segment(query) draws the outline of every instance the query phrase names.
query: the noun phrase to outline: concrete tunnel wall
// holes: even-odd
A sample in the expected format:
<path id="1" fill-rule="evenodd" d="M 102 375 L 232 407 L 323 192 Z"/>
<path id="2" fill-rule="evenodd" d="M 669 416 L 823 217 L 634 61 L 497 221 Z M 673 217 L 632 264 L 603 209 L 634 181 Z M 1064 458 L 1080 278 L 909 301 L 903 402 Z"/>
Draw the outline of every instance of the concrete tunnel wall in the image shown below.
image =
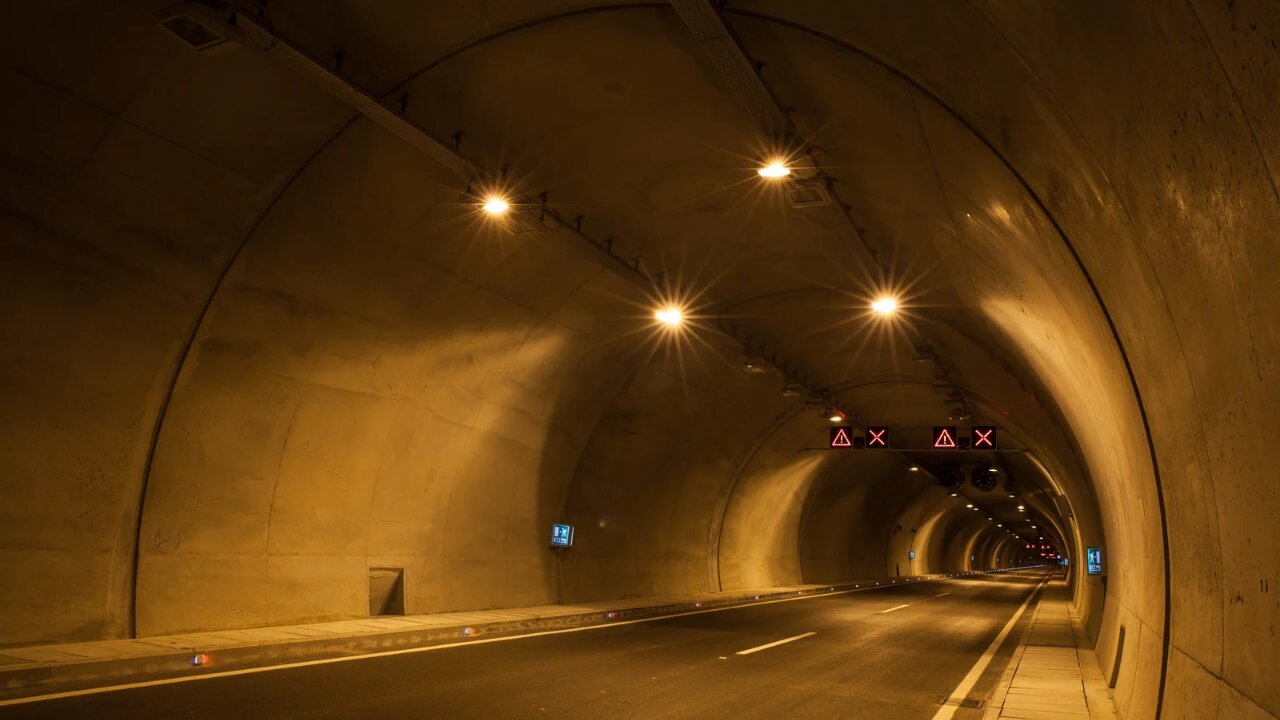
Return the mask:
<path id="1" fill-rule="evenodd" d="M 0 643 L 12 644 L 361 615 L 367 566 L 406 567 L 406 604 L 415 611 L 551 602 L 558 590 L 543 536 L 551 519 L 574 515 L 584 535 L 560 578 L 566 599 L 707 589 L 713 566 L 731 587 L 858 575 L 900 554 L 899 517 L 928 522 L 927 572 L 1000 558 L 972 513 L 910 505 L 884 473 L 834 460 L 782 459 L 826 432 L 813 416 L 779 432 L 787 441 L 742 465 L 760 435 L 796 410 L 772 388 L 731 373 L 733 348 L 713 344 L 689 370 L 653 366 L 617 321 L 647 312 L 627 288 L 565 242 L 517 241 L 470 225 L 451 177 L 269 58 L 246 50 L 211 59 L 180 49 L 154 27 L 159 1 L 87 8 L 75 3 L 16 6 L 0 55 L 3 318 L 0 552 L 10 579 L 0 587 Z M 1280 714 L 1280 690 L 1269 676 L 1280 655 L 1275 468 L 1278 331 L 1265 318 L 1277 300 L 1280 122 L 1274 107 L 1276 10 L 1266 3 L 1161 2 L 1082 8 L 978 2 L 919 10 L 883 5 L 736 3 L 728 18 L 801 123 L 825 142 L 871 233 L 904 244 L 917 230 L 974 318 L 969 330 L 1004 353 L 1046 397 L 1026 439 L 1068 493 L 1076 518 L 1063 521 L 1047 495 L 1034 505 L 1065 540 L 1107 545 L 1108 583 L 1080 577 L 1081 546 L 1071 546 L 1075 594 L 1109 676 L 1126 629 L 1115 697 L 1124 716 L 1261 718 Z M 630 9 L 551 20 L 471 48 L 467 44 L 543 16 L 540 8 L 459 12 L 446 26 L 409 4 L 380 18 L 338 1 L 324 7 L 272 3 L 279 26 L 319 53 L 344 45 L 356 80 L 386 90 L 410 77 L 414 108 L 443 136 L 462 126 L 486 163 L 538 148 L 539 172 L 622 237 L 717 237 L 732 206 L 682 207 L 690 188 L 732 184 L 693 172 L 726 160 L 705 146 L 750 148 L 753 135 L 667 9 Z M 741 243 L 730 289 L 755 298 L 778 288 L 778 251 L 757 237 Z M 817 229 L 793 235 L 793 278 L 839 263 Z M 498 85 L 470 81 L 539 52 L 556 57 Z M 957 374 L 992 398 L 984 368 L 957 362 Z M 818 368 L 820 347 L 782 348 Z M 839 140 L 842 133 L 882 139 L 874 148 Z M 539 97 L 571 75 L 576 92 Z M 720 545 L 708 536 L 723 512 Z"/>

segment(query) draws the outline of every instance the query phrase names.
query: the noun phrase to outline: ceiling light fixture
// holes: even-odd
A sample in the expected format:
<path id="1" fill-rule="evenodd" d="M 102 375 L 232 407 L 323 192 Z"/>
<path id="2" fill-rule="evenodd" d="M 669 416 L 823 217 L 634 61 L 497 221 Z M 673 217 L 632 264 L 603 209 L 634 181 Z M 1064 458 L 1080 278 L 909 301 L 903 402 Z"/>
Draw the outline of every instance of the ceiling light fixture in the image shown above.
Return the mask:
<path id="1" fill-rule="evenodd" d="M 654 316 L 659 322 L 671 328 L 678 328 L 684 323 L 684 315 L 680 308 L 673 306 L 669 306 L 655 311 Z"/>
<path id="2" fill-rule="evenodd" d="M 791 170 L 780 160 L 774 160 L 757 170 L 759 176 L 769 179 L 778 179 L 786 177 L 791 174 Z"/>
<path id="3" fill-rule="evenodd" d="M 502 215 L 509 211 L 510 206 L 509 202 L 505 199 L 495 195 L 487 196 L 481 208 L 490 215 L 497 216 Z"/>
<path id="4" fill-rule="evenodd" d="M 898 304 L 896 300 L 890 297 L 885 296 L 874 300 L 871 304 L 871 309 L 876 313 L 882 316 L 889 316 L 896 312 L 898 308 Z"/>

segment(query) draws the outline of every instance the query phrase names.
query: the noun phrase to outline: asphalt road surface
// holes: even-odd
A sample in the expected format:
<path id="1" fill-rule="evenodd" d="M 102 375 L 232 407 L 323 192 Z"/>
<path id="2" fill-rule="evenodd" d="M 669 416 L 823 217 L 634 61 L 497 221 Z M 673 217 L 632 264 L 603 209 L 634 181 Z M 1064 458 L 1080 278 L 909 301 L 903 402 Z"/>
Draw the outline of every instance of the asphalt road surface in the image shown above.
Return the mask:
<path id="1" fill-rule="evenodd" d="M 622 720 L 645 718 L 825 718 L 880 720 L 931 719 L 1045 575 L 1040 570 L 972 576 L 690 614 L 574 632 L 551 633 L 410 653 L 106 692 L 0 708 L 0 718 L 176 719 L 412 719 L 572 718 Z M 980 699 L 999 677 L 1020 631 L 1017 627 L 968 697 Z M 980 717 L 981 710 L 960 710 L 956 718 Z"/>

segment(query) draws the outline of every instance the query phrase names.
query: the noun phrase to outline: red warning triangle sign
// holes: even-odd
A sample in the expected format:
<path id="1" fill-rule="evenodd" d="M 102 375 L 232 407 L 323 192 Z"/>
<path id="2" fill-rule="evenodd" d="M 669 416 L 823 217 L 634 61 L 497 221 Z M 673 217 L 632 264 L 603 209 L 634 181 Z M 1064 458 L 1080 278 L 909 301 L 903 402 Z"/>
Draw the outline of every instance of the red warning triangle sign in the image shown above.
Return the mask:
<path id="1" fill-rule="evenodd" d="M 842 427 L 833 428 L 830 441 L 830 447 L 837 448 L 835 447 L 845 448 L 852 447 L 852 442 L 846 427 Z"/>
<path id="2" fill-rule="evenodd" d="M 957 448 L 954 432 L 953 428 L 947 427 L 935 427 L 933 447 L 936 449 L 953 449 Z"/>

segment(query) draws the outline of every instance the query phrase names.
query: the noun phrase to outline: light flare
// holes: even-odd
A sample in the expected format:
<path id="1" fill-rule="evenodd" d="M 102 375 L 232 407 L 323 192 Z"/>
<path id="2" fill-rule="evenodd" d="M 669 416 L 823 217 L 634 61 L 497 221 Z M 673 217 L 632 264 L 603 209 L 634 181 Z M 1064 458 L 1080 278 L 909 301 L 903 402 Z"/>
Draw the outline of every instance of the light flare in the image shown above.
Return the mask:
<path id="1" fill-rule="evenodd" d="M 760 176 L 769 179 L 778 179 L 786 177 L 791 174 L 791 170 L 780 160 L 774 160 L 756 170 Z"/>
<path id="2" fill-rule="evenodd" d="M 893 297 L 883 296 L 871 302 L 871 309 L 876 313 L 882 316 L 888 316 L 894 314 L 898 308 L 898 302 Z"/>

